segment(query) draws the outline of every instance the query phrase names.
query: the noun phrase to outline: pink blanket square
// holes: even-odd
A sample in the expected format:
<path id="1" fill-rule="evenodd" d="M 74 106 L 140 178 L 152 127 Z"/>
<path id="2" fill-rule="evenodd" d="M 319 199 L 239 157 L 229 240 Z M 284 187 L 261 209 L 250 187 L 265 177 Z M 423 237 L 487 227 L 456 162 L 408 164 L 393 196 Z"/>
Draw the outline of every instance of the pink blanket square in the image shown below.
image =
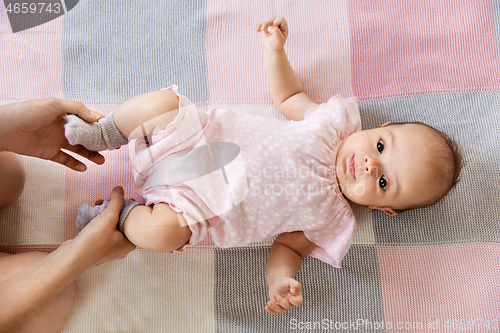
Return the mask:
<path id="1" fill-rule="evenodd" d="M 285 47 L 291 64 L 301 81 L 305 92 L 316 102 L 325 102 L 335 95 L 340 94 L 346 97 L 352 96 L 351 67 L 347 5 L 345 0 L 333 1 L 322 0 L 313 2 L 301 1 L 283 3 L 269 2 L 246 2 L 244 11 L 241 10 L 241 3 L 221 0 L 207 0 L 206 50 L 209 76 L 210 104 L 272 104 L 265 77 L 264 62 L 264 51 L 260 35 L 254 29 L 259 22 L 270 17 L 284 16 L 287 20 L 290 31 Z M 324 31 L 334 32 L 334 38 L 322 38 Z"/>
<path id="2" fill-rule="evenodd" d="M 432 6 L 425 0 L 402 1 L 396 0 L 380 1 L 360 0 L 349 2 L 349 11 L 353 64 L 353 78 L 354 92 L 356 96 L 366 99 L 405 94 L 483 90 L 500 88 L 500 72 L 491 1 L 453 0 L 442 2 L 436 2 Z"/>
<path id="3" fill-rule="evenodd" d="M 499 309 L 500 295 L 490 292 L 498 289 L 500 245 L 495 243 L 477 243 L 475 244 L 453 244 L 426 246 L 380 246 L 377 250 L 379 262 L 385 321 L 393 325 L 392 330 L 398 330 L 397 325 L 403 325 L 398 329 L 405 329 L 412 332 L 455 332 L 461 329 L 476 332 L 489 332 L 487 325 L 498 327 Z"/>
<path id="4" fill-rule="evenodd" d="M 6 11 L 2 8 L 0 12 L 0 74 L 0 100 L 21 100 L 48 97 L 64 98 L 62 83 L 62 46 L 63 18 L 59 17 L 54 20 L 30 29 L 14 33 L 12 31 Z"/>

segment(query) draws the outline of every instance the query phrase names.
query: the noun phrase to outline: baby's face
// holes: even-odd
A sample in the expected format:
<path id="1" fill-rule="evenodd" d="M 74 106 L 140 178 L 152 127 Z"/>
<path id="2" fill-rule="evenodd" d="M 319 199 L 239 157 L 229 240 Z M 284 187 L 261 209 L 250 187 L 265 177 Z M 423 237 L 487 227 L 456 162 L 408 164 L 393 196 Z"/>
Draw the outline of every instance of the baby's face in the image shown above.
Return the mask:
<path id="1" fill-rule="evenodd" d="M 430 157 L 427 147 L 432 144 L 432 139 L 420 126 L 412 124 L 386 126 L 357 132 L 348 137 L 339 148 L 336 163 L 337 178 L 342 192 L 350 200 L 358 204 L 382 210 L 391 215 L 396 214 L 396 210 L 403 209 L 421 202 L 425 201 L 433 182 L 433 170 L 427 167 Z"/>

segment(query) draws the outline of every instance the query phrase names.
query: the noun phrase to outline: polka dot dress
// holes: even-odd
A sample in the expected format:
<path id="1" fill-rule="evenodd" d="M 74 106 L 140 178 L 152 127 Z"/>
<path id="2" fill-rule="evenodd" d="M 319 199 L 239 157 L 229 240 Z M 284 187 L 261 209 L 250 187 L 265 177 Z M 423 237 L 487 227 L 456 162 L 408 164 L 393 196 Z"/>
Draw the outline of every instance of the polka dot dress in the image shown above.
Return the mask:
<path id="1" fill-rule="evenodd" d="M 328 102 L 307 111 L 303 121 L 285 121 L 258 116 L 242 114 L 219 108 L 206 112 L 196 108 L 185 96 L 179 95 L 179 113 L 174 121 L 152 138 L 151 143 L 138 142 L 132 164 L 136 182 L 136 189 L 146 204 L 166 203 L 185 220 L 180 222 L 189 225 L 192 235 L 189 246 L 204 239 L 209 229 L 216 245 L 220 247 L 244 246 L 284 232 L 303 231 L 306 237 L 318 246 L 310 255 L 337 267 L 350 247 L 357 229 L 356 222 L 351 209 L 339 190 L 335 170 L 336 153 L 341 142 L 362 127 L 355 99 L 345 99 L 338 96 L 331 98 Z M 177 86 L 166 88 L 177 92 Z"/>

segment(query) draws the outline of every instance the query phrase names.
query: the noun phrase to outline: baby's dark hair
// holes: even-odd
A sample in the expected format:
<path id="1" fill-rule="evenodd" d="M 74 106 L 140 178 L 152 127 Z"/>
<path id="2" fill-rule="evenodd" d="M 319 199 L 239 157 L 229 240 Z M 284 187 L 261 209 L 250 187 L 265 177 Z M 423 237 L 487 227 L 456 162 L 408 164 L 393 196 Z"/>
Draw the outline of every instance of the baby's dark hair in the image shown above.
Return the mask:
<path id="1" fill-rule="evenodd" d="M 459 147 L 456 141 L 444 132 L 422 122 L 405 122 L 403 123 L 393 123 L 390 125 L 404 125 L 411 124 L 424 127 L 426 129 L 436 138 L 436 145 L 429 147 L 431 152 L 433 164 L 432 167 L 436 169 L 436 183 L 441 183 L 437 192 L 429 197 L 429 199 L 414 206 L 405 209 L 411 209 L 428 207 L 436 203 L 455 187 L 458 182 L 461 171 L 463 167 L 463 158 Z"/>

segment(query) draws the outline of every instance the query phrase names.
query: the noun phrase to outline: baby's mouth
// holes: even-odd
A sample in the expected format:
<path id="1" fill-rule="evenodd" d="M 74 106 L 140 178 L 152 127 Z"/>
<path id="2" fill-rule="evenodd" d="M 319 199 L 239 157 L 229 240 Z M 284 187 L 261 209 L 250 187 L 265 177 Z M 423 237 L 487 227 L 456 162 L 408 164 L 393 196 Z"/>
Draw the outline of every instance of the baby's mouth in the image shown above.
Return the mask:
<path id="1" fill-rule="evenodd" d="M 353 178 L 356 180 L 355 171 L 355 166 L 354 155 L 353 155 L 349 163 L 349 170 Z"/>

